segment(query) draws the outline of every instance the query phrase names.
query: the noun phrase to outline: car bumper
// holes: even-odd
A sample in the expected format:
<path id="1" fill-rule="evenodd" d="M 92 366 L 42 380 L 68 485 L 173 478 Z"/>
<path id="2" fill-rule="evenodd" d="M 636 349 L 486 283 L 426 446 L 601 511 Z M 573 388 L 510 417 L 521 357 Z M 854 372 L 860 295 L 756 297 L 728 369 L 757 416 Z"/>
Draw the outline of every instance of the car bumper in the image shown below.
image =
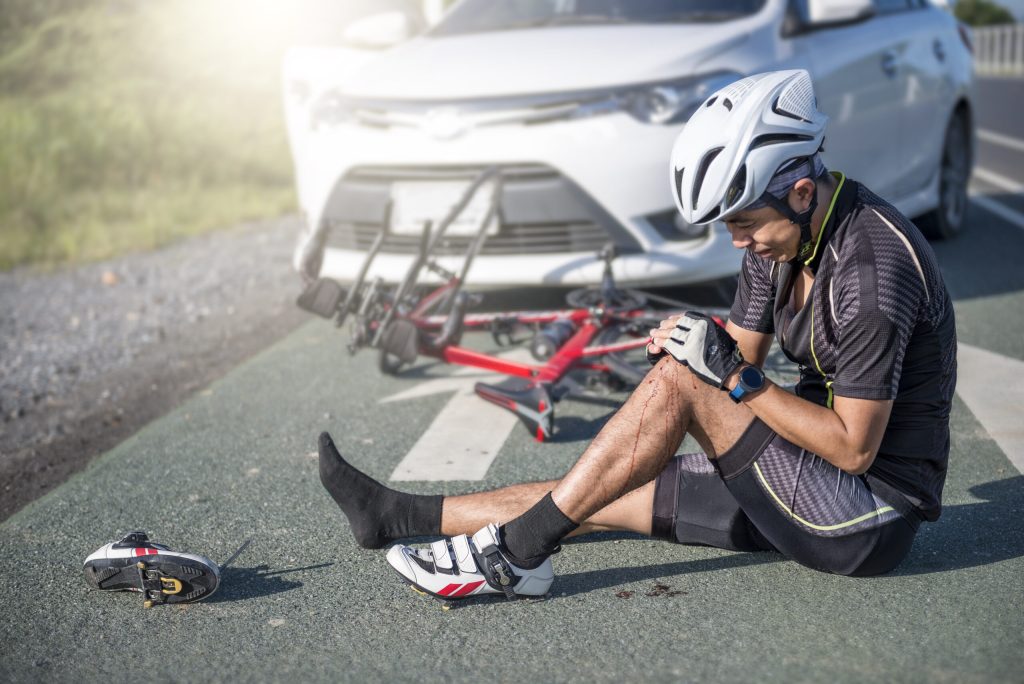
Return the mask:
<path id="1" fill-rule="evenodd" d="M 685 239 L 669 225 L 674 212 L 666 168 L 667 156 L 679 128 L 641 124 L 625 114 L 608 116 L 531 126 L 478 128 L 452 140 L 437 140 L 416 129 L 381 130 L 344 124 L 310 133 L 298 158 L 299 195 L 310 224 L 296 251 L 296 265 L 299 269 L 314 245 L 322 251 L 320 275 L 345 281 L 353 278 L 374 235 L 380 232 L 393 183 L 460 179 L 467 184 L 484 167 L 499 166 L 508 178 L 503 193 L 500 233 L 487 239 L 468 276 L 469 283 L 482 286 L 583 285 L 599 282 L 602 268 L 594 254 L 605 242 L 614 242 L 628 252 L 614 262 L 615 277 L 624 285 L 666 285 L 704 282 L 737 273 L 741 259 L 721 223 L 694 239 Z M 401 279 L 412 260 L 418 238 L 390 235 L 369 273 L 393 282 Z M 450 240 L 438 251 L 440 264 L 457 272 L 470 239 Z"/>

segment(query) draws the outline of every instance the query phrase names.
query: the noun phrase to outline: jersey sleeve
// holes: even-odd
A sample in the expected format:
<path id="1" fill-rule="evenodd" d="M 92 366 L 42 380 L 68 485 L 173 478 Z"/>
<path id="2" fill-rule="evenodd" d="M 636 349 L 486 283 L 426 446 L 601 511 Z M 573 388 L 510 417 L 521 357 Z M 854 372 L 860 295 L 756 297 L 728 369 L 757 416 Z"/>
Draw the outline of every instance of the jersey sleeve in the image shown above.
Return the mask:
<path id="1" fill-rule="evenodd" d="M 876 400 L 890 400 L 896 397 L 906 350 L 927 293 L 911 261 L 901 264 L 900 253 L 893 248 L 885 257 L 879 258 L 884 252 L 877 243 L 868 254 L 874 253 L 874 259 L 852 258 L 844 268 L 838 269 L 834 279 L 835 297 L 834 313 L 837 327 L 836 368 L 832 389 L 836 395 L 854 398 Z M 899 245 L 903 257 L 908 253 Z"/>
<path id="2" fill-rule="evenodd" d="M 756 332 L 770 334 L 774 333 L 774 323 L 773 314 L 775 294 L 775 288 L 772 278 L 772 263 L 757 256 L 748 251 L 745 255 L 739 277 L 737 290 L 729 317 L 731 322 L 744 329 Z"/>

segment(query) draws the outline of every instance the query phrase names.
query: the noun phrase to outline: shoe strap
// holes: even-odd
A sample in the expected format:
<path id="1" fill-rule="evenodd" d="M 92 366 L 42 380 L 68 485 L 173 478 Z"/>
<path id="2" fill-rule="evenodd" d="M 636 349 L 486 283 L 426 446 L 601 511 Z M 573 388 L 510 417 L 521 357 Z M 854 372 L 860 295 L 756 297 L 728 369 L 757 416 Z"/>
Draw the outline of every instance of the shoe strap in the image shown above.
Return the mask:
<path id="1" fill-rule="evenodd" d="M 478 566 L 489 586 L 504 593 L 509 600 L 514 599 L 516 595 L 513 588 L 519 581 L 519 576 L 514 572 L 513 567 L 500 548 L 500 541 L 498 537 L 497 526 L 492 524 L 481 530 L 473 537 L 473 542 L 470 546 Z"/>
<path id="2" fill-rule="evenodd" d="M 488 584 L 494 588 L 502 591 L 509 600 L 514 599 L 516 595 L 513 588 L 518 582 L 519 577 L 512 569 L 511 565 L 497 546 L 492 545 L 484 548 L 480 553 L 477 560 Z"/>

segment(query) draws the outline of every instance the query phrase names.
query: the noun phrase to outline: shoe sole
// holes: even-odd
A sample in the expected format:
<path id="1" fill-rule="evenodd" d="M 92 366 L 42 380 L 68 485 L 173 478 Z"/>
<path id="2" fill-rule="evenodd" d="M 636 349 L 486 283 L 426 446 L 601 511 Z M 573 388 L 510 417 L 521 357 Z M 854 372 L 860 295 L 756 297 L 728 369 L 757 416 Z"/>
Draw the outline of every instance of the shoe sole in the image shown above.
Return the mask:
<path id="1" fill-rule="evenodd" d="M 500 598 L 508 600 L 504 593 L 494 592 L 490 592 L 474 594 L 470 594 L 462 596 L 443 596 L 431 591 L 409 579 L 394 567 L 388 564 L 392 571 L 399 576 L 402 581 L 418 594 L 425 596 L 438 601 L 442 603 L 442 608 L 447 609 L 448 605 L 471 599 L 490 598 Z M 513 600 L 524 600 L 528 601 L 544 599 L 547 594 L 543 595 L 524 595 L 516 594 Z"/>
<path id="2" fill-rule="evenodd" d="M 156 554 L 146 556 L 144 560 L 132 558 L 99 559 L 88 562 L 84 568 L 85 579 L 92 588 L 108 591 L 134 591 L 144 594 L 144 607 L 162 603 L 173 604 L 193 602 L 207 598 L 215 592 L 219 585 L 219 575 L 207 565 L 194 559 Z"/>

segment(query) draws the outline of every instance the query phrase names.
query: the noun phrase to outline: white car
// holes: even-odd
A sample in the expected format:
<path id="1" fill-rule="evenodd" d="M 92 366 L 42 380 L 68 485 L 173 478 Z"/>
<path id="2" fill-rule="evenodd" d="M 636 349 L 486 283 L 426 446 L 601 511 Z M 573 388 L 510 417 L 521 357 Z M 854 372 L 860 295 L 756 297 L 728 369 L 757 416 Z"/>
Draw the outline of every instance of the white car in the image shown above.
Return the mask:
<path id="1" fill-rule="evenodd" d="M 939 237 L 955 234 L 962 225 L 973 148 L 972 67 L 968 35 L 950 14 L 923 0 L 537 0 L 530 2 L 460 1 L 429 31 L 388 49 L 293 48 L 285 62 L 285 105 L 301 206 L 308 222 L 295 252 L 294 266 L 306 275 L 351 280 L 388 215 L 389 232 L 370 274 L 398 282 L 418 247 L 424 221 L 439 219 L 480 171 L 496 164 L 505 176 L 500 211 L 468 276 L 472 286 L 576 286 L 598 282 L 602 266 L 593 256 L 602 244 L 614 240 L 624 254 L 614 264 L 619 283 L 644 286 L 689 284 L 714 280 L 737 273 L 740 257 L 722 223 L 708 228 L 685 224 L 674 209 L 667 165 L 673 142 L 690 114 L 710 92 L 747 74 L 800 67 L 812 73 L 821 109 L 831 117 L 824 158 L 828 166 L 864 182 Z M 442 264 L 454 271 L 487 204 L 483 200 L 471 203 L 442 245 Z"/>

